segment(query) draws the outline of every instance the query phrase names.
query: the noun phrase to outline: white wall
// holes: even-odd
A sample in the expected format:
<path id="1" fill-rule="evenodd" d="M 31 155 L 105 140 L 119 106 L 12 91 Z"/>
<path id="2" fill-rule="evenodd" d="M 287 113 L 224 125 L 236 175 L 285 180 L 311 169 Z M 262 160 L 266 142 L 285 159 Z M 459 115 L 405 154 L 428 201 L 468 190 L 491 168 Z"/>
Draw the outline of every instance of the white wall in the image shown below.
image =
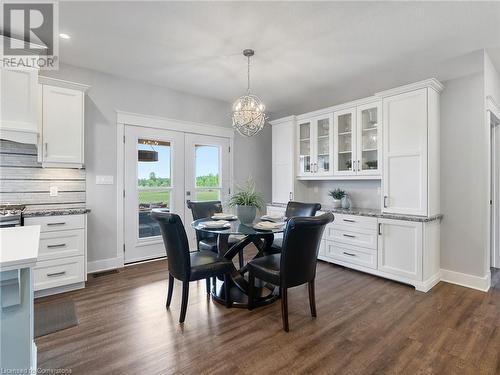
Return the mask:
<path id="1" fill-rule="evenodd" d="M 98 72 L 62 64 L 59 71 L 43 71 L 44 75 L 86 84 L 92 86 L 86 97 L 85 120 L 85 162 L 87 173 L 87 206 L 92 210 L 88 219 L 88 257 L 91 267 L 100 267 L 96 261 L 115 258 L 116 254 L 116 185 L 95 185 L 95 175 L 112 175 L 116 177 L 116 109 L 125 111 L 222 126 L 230 127 L 230 103 L 199 97 Z M 269 201 L 271 197 L 271 142 L 269 129 L 250 139 L 235 135 L 234 157 L 236 182 L 243 182 L 249 174 L 254 176 L 259 187 Z"/>
<path id="2" fill-rule="evenodd" d="M 489 139 L 485 130 L 484 101 L 484 74 L 477 74 L 444 82 L 445 88 L 441 96 L 441 209 L 444 216 L 441 225 L 441 268 L 482 277 L 488 272 L 485 266 L 488 257 L 487 242 L 487 221 L 488 209 L 486 203 L 489 199 L 488 194 L 488 155 Z"/>
<path id="3" fill-rule="evenodd" d="M 349 194 L 352 202 L 352 207 L 372 209 L 381 209 L 380 204 L 381 200 L 380 191 L 381 184 L 380 180 L 369 180 L 365 181 L 304 181 L 298 182 L 301 184 L 300 193 L 296 196 L 296 200 L 321 203 L 324 207 L 332 205 L 332 198 L 328 196 L 329 191 L 337 188 L 341 188 Z"/>

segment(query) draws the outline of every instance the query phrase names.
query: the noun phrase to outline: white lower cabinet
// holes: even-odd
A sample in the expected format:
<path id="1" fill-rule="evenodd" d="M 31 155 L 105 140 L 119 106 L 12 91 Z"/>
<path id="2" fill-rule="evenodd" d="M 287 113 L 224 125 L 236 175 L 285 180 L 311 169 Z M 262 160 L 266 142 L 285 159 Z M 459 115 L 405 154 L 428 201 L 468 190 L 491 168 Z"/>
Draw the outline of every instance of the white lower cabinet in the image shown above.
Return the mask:
<path id="1" fill-rule="evenodd" d="M 34 289 L 37 296 L 54 294 L 75 289 L 83 288 L 86 280 L 86 214 L 80 215 L 69 215 L 38 217 L 29 217 L 24 220 L 25 225 L 41 225 L 39 256 L 38 261 L 33 270 L 34 280 Z"/>
<path id="2" fill-rule="evenodd" d="M 379 229 L 380 227 L 378 246 L 378 268 L 380 271 L 414 280 L 422 280 L 422 231 L 423 223 L 419 222 L 385 219 L 379 219 Z"/>

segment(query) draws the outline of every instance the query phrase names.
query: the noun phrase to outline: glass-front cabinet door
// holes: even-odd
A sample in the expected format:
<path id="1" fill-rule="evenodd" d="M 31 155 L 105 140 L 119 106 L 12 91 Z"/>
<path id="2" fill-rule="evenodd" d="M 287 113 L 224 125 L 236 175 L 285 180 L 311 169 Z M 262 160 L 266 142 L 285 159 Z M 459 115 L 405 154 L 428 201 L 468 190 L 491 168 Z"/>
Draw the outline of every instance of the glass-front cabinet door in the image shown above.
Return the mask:
<path id="1" fill-rule="evenodd" d="M 335 151 L 334 166 L 334 173 L 337 175 L 355 175 L 356 173 L 356 108 L 349 109 L 340 111 L 334 113 L 334 147 Z"/>
<path id="2" fill-rule="evenodd" d="M 328 175 L 332 174 L 333 154 L 333 119 L 332 115 L 325 115 L 327 116 L 317 117 L 312 121 L 314 132 L 314 157 L 313 172 L 317 175 Z"/>
<path id="3" fill-rule="evenodd" d="M 311 175 L 313 166 L 312 165 L 312 130 L 311 121 L 303 121 L 298 123 L 298 149 L 299 153 L 298 168 L 298 176 L 304 176 Z"/>
<path id="4" fill-rule="evenodd" d="M 381 133 L 382 124 L 381 117 L 381 102 L 376 102 L 357 107 L 357 143 L 358 141 L 356 167 L 358 175 L 379 175 L 381 162 L 381 142 L 382 138 Z"/>

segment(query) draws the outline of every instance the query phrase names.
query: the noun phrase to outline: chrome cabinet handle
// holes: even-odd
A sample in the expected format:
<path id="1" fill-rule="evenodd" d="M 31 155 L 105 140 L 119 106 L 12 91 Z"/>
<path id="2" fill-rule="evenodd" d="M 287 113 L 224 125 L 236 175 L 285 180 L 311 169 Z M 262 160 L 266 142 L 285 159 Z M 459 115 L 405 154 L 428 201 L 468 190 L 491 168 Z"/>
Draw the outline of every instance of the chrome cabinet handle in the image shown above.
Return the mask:
<path id="1" fill-rule="evenodd" d="M 47 245 L 47 248 L 57 248 L 64 247 L 67 245 L 64 243 L 60 243 L 62 244 Z"/>
<path id="2" fill-rule="evenodd" d="M 356 254 L 345 252 L 343 252 L 343 254 L 354 257 L 356 256 Z"/>
<path id="3" fill-rule="evenodd" d="M 48 144 L 46 141 L 44 144 L 44 156 L 47 157 L 48 153 Z"/>
<path id="4" fill-rule="evenodd" d="M 65 272 L 67 271 L 60 271 L 62 272 L 53 273 L 49 273 L 48 272 L 47 277 L 54 277 L 61 276 L 67 273 Z"/>
<path id="5" fill-rule="evenodd" d="M 378 223 L 378 234 L 381 235 L 382 235 L 382 223 Z"/>
<path id="6" fill-rule="evenodd" d="M 289 192 L 289 200 L 292 201 L 293 199 L 293 193 L 291 192 Z"/>
<path id="7" fill-rule="evenodd" d="M 66 222 L 56 222 L 54 223 L 47 223 L 47 226 L 64 225 L 66 224 Z"/>
<path id="8" fill-rule="evenodd" d="M 353 238 L 357 237 L 356 236 L 347 234 L 343 234 L 344 237 Z"/>
<path id="9" fill-rule="evenodd" d="M 383 204 L 384 208 L 385 208 L 389 207 L 387 206 L 387 202 L 388 196 L 384 196 L 383 200 Z"/>
<path id="10" fill-rule="evenodd" d="M 351 219 L 343 219 L 343 221 L 353 223 L 357 222 L 356 221 Z"/>
<path id="11" fill-rule="evenodd" d="M 361 170 L 360 167 L 360 160 L 358 160 L 357 163 L 357 170 L 360 171 Z"/>

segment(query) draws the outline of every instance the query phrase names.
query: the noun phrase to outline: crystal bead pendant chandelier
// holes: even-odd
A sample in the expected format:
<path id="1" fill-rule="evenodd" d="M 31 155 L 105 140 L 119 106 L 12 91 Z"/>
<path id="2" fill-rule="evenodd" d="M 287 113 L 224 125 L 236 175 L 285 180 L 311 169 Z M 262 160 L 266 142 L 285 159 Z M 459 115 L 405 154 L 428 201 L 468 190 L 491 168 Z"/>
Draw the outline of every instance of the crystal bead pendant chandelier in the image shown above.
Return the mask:
<path id="1" fill-rule="evenodd" d="M 234 102 L 232 110 L 232 125 L 241 135 L 249 137 L 258 133 L 264 126 L 267 118 L 265 112 L 265 106 L 258 97 L 250 93 L 250 57 L 254 55 L 254 50 L 249 49 L 245 49 L 242 54 L 247 57 L 248 61 L 247 80 L 247 91 L 246 95 L 240 97 Z"/>

